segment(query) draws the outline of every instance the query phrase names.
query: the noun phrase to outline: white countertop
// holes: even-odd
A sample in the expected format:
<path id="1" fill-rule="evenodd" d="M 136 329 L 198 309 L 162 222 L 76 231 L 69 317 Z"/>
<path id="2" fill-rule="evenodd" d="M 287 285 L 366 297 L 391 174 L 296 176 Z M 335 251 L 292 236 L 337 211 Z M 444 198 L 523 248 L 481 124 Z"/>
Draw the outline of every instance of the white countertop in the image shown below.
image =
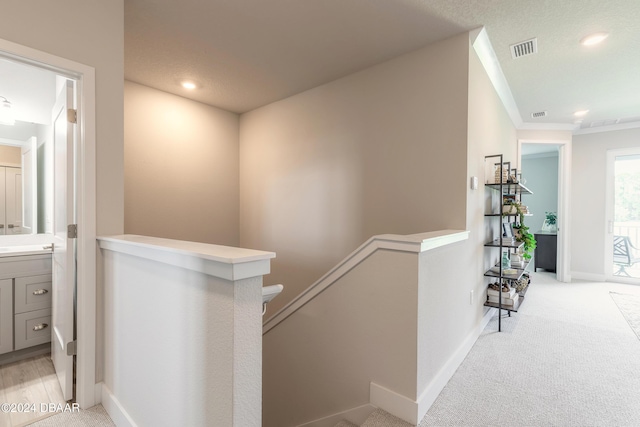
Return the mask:
<path id="1" fill-rule="evenodd" d="M 10 246 L 0 247 L 0 257 L 22 256 L 26 255 L 43 254 L 48 254 L 52 252 L 50 245 L 22 245 L 18 246 Z"/>

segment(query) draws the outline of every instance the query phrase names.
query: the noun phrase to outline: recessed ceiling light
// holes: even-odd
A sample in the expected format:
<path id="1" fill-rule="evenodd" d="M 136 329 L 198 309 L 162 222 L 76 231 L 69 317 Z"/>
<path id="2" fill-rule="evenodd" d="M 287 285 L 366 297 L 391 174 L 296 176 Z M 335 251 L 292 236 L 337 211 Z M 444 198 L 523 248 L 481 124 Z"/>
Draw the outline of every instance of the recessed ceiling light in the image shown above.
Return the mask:
<path id="1" fill-rule="evenodd" d="M 595 33 L 587 36 L 582 39 L 581 39 L 580 43 L 583 45 L 587 46 L 591 46 L 599 43 L 606 39 L 609 35 L 609 33 L 605 32 L 598 32 L 600 33 Z"/>
<path id="2" fill-rule="evenodd" d="M 590 110 L 579 110 L 574 113 L 574 116 L 579 117 L 585 116 L 589 111 Z"/>
<path id="3" fill-rule="evenodd" d="M 181 84 L 185 89 L 192 90 L 196 88 L 196 84 L 190 81 L 183 81 Z"/>

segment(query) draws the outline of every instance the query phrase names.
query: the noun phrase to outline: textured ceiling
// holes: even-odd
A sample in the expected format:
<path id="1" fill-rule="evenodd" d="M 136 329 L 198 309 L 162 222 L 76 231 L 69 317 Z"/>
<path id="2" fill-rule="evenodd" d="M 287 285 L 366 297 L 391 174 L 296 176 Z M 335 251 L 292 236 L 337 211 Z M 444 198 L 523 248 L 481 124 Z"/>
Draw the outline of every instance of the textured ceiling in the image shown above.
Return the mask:
<path id="1" fill-rule="evenodd" d="M 640 117 L 640 1 L 634 0 L 363 0 L 125 0 L 125 79 L 236 112 L 244 112 L 303 91 L 444 38 L 484 25 L 524 121 L 534 123 L 574 123 L 573 112 L 579 109 L 590 109 L 583 126 L 598 121 Z M 533 37 L 538 37 L 538 54 L 511 60 L 509 45 Z M 595 31 L 607 31 L 612 34 L 603 44 L 589 49 L 578 44 L 582 37 Z M 190 93 L 178 85 L 182 79 L 193 79 L 200 87 Z M 531 112 L 548 111 L 548 117 L 532 120 Z"/>

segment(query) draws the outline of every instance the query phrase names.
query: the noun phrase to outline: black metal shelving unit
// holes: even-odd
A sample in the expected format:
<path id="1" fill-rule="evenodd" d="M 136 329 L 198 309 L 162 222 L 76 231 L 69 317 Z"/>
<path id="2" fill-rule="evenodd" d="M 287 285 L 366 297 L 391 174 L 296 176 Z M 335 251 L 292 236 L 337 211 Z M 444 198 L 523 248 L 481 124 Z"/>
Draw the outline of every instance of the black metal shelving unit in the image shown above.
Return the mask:
<path id="1" fill-rule="evenodd" d="M 503 309 L 510 316 L 512 312 L 517 312 L 523 301 L 528 287 L 519 293 L 519 299 L 512 305 L 504 305 L 502 302 L 502 284 L 505 279 L 510 282 L 519 280 L 527 269 L 529 262 L 526 262 L 523 268 L 517 269 L 515 274 L 505 274 L 502 267 L 501 257 L 505 248 L 510 251 L 519 249 L 524 243 L 518 242 L 514 242 L 514 244 L 504 244 L 502 237 L 502 218 L 514 218 L 512 223 L 517 221 L 518 214 L 512 214 L 494 213 L 485 213 L 485 217 L 501 218 L 500 233 L 498 239 L 487 242 L 484 246 L 494 248 L 500 248 L 500 258 L 497 266 L 497 271 L 490 269 L 483 276 L 498 279 L 500 284 L 500 290 L 497 304 L 496 302 L 485 301 L 485 306 L 498 309 L 498 331 L 501 331 L 501 322 Z M 499 170 L 500 183 L 485 183 L 485 187 L 498 191 L 500 198 L 500 209 L 502 212 L 502 197 L 506 195 L 514 195 L 519 198 L 523 194 L 533 194 L 528 188 L 518 182 L 513 182 L 511 172 L 516 170 L 510 168 L 510 162 L 505 162 L 502 154 L 485 156 L 485 162 L 493 158 L 497 160 L 494 164 Z M 504 174 L 506 164 L 507 177 L 506 181 Z"/>

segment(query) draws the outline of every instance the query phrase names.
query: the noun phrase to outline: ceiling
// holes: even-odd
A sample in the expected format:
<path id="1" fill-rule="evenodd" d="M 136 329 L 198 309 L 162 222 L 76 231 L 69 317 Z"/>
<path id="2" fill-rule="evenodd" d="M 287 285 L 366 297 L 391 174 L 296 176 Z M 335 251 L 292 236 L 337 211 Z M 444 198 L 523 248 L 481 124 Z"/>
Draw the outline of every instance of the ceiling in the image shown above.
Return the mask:
<path id="1" fill-rule="evenodd" d="M 484 26 L 525 125 L 542 126 L 588 127 L 640 121 L 640 0 L 343 0 L 125 0 L 125 79 L 235 112 L 242 113 L 317 86 L 461 32 Z M 515 59 L 511 58 L 509 45 L 537 37 L 538 53 Z M 599 31 L 609 31 L 610 35 L 602 44 L 588 48 L 578 43 L 584 36 Z M 185 79 L 193 80 L 199 87 L 189 92 L 178 84 Z M 590 110 L 580 123 L 572 113 L 583 109 Z M 532 118 L 531 113 L 547 111 L 546 117 Z"/>

